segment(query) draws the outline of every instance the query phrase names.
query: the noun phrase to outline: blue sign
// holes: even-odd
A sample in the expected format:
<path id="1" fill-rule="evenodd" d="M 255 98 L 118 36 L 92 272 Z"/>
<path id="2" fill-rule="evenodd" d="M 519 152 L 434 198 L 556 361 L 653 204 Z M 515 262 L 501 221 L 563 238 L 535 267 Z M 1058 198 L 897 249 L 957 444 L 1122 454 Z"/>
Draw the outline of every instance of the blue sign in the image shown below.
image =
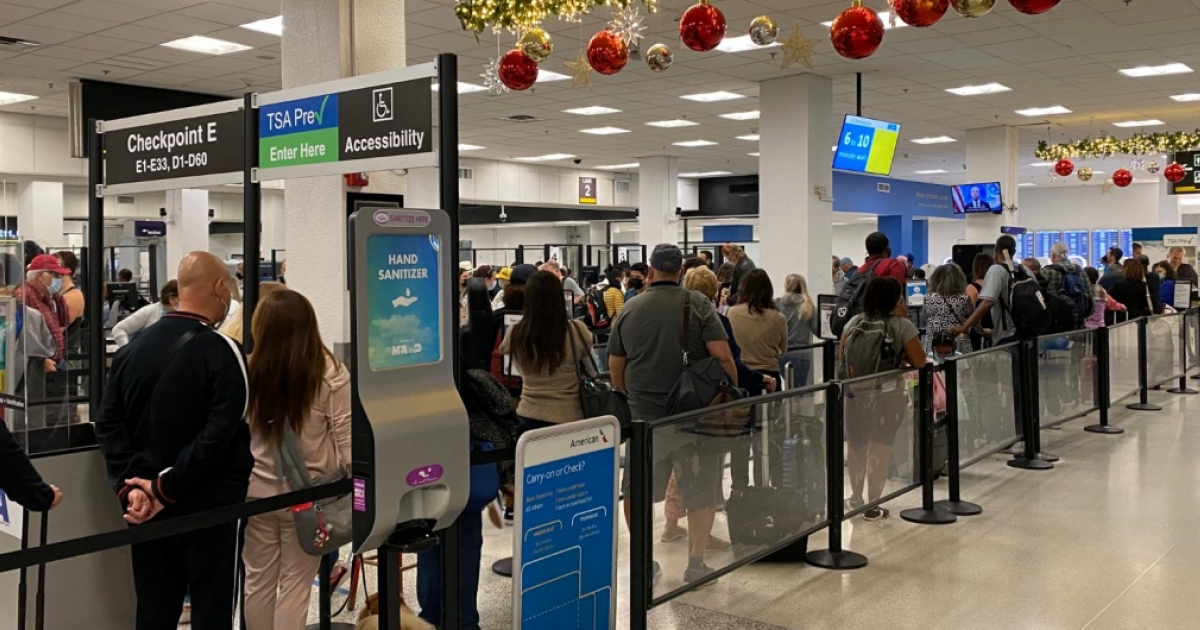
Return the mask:
<path id="1" fill-rule="evenodd" d="M 832 167 L 836 169 L 885 175 L 889 175 L 897 144 L 900 124 L 849 115 L 844 120 Z"/>
<path id="2" fill-rule="evenodd" d="M 134 226 L 135 237 L 145 238 L 164 237 L 166 234 L 166 223 L 163 221 L 135 221 Z"/>
<path id="3" fill-rule="evenodd" d="M 1037 231 L 1035 238 L 1035 252 L 1034 256 L 1038 258 L 1049 258 L 1051 247 L 1062 240 L 1062 231 Z"/>
<path id="4" fill-rule="evenodd" d="M 1120 229 L 1120 246 L 1125 255 L 1128 256 L 1132 254 L 1133 247 L 1132 246 L 1133 241 L 1132 232 L 1132 228 Z"/>
<path id="5" fill-rule="evenodd" d="M 926 299 L 927 287 L 925 280 L 908 280 L 906 283 L 906 304 L 910 307 L 923 307 Z"/>
<path id="6" fill-rule="evenodd" d="M 368 347 L 370 368 L 375 371 L 433 363 L 442 360 L 440 310 L 441 306 L 439 273 L 440 267 L 440 243 L 437 235 L 426 233 L 375 234 L 368 238 L 366 263 L 368 312 Z"/>
<path id="7" fill-rule="evenodd" d="M 1070 256 L 1077 257 L 1087 258 L 1089 253 L 1089 238 L 1090 232 L 1087 230 L 1065 230 L 1063 233 L 1063 241 L 1068 247 Z"/>
<path id="8" fill-rule="evenodd" d="M 607 417 L 575 422 L 525 433 L 517 446 L 517 505 L 514 584 L 514 627 L 526 630 L 607 630 L 615 628 L 617 488 L 619 426 L 615 418 Z"/>
<path id="9" fill-rule="evenodd" d="M 262 106 L 259 110 L 259 137 L 263 138 L 339 127 L 338 94 L 328 94 Z"/>
<path id="10" fill-rule="evenodd" d="M 1091 250 L 1090 263 L 1096 266 L 1100 266 L 1100 259 L 1107 255 L 1109 250 L 1113 247 L 1119 246 L 1120 230 L 1114 229 L 1101 229 L 1097 230 L 1093 230 L 1091 236 Z"/>

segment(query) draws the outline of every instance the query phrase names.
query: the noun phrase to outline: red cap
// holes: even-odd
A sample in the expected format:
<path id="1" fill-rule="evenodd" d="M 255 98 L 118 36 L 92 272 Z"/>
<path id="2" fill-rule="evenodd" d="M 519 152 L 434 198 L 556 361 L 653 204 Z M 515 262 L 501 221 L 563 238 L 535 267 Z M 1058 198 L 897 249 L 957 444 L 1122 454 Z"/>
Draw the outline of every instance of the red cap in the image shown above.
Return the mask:
<path id="1" fill-rule="evenodd" d="M 70 276 L 71 272 L 62 266 L 61 262 L 54 255 L 42 254 L 35 257 L 28 266 L 28 271 L 43 271 L 52 272 L 62 276 Z"/>

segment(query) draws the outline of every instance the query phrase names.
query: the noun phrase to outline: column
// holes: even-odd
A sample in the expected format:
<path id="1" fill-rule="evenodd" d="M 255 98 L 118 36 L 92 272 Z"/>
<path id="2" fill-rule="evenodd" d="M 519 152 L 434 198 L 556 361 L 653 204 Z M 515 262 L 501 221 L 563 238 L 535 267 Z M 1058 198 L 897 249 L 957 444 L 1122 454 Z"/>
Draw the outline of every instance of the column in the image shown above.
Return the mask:
<path id="1" fill-rule="evenodd" d="M 999 182 L 1006 207 L 1018 207 L 1018 189 L 1017 165 L 1020 158 L 1018 144 L 1018 129 L 1009 125 L 967 130 L 966 154 L 966 182 Z M 965 242 L 971 244 L 994 243 L 1000 235 L 1000 226 L 1018 224 L 1018 212 L 1005 210 L 1002 214 L 969 214 L 966 218 Z"/>
<path id="2" fill-rule="evenodd" d="M 893 257 L 908 253 L 913 252 L 913 221 L 909 216 L 901 215 L 880 215 L 877 221 L 877 230 L 888 236 Z"/>
<path id="3" fill-rule="evenodd" d="M 835 135 L 832 125 L 832 79 L 805 74 L 769 80 L 760 83 L 760 136 L 759 181 L 760 258 L 756 264 L 768 271 L 778 294 L 783 290 L 784 280 L 789 273 L 801 273 L 808 279 L 811 294 L 830 293 L 832 289 L 831 269 L 833 212 L 831 202 L 820 200 L 818 191 L 827 196 L 832 193 L 831 142 Z"/>
<path id="4" fill-rule="evenodd" d="M 440 209 L 440 182 L 437 168 L 420 168 L 409 170 L 405 183 L 405 193 L 404 206 L 409 208 L 428 209 Z M 374 187 L 374 179 L 372 179 L 372 190 Z"/>
<path id="5" fill-rule="evenodd" d="M 167 230 L 166 247 L 166 277 L 163 282 L 176 277 L 180 261 L 191 251 L 209 251 L 209 202 L 207 190 L 184 189 L 166 191 L 165 202 Z"/>
<path id="6" fill-rule="evenodd" d="M 929 224 L 928 220 L 920 219 L 915 219 L 911 221 L 912 226 L 911 235 L 911 249 L 905 250 L 905 253 L 912 253 L 915 257 L 914 266 L 918 268 L 929 262 L 929 243 L 928 228 Z"/>
<path id="7" fill-rule="evenodd" d="M 51 251 L 66 244 L 66 238 L 63 232 L 63 184 L 58 182 L 43 182 L 33 181 L 17 183 L 17 211 L 19 236 L 24 240 L 32 240 L 46 250 Z"/>
<path id="8" fill-rule="evenodd" d="M 271 250 L 286 250 L 286 219 L 283 195 L 270 193 L 263 191 L 261 206 L 261 254 L 264 261 L 271 261 Z M 286 251 L 277 252 L 278 260 L 286 259 Z"/>
<path id="9" fill-rule="evenodd" d="M 638 192 L 638 221 L 639 231 L 638 242 L 647 246 L 647 255 L 657 245 L 663 243 L 678 244 L 678 217 L 676 213 L 678 194 L 678 158 L 671 156 L 640 157 Z"/>

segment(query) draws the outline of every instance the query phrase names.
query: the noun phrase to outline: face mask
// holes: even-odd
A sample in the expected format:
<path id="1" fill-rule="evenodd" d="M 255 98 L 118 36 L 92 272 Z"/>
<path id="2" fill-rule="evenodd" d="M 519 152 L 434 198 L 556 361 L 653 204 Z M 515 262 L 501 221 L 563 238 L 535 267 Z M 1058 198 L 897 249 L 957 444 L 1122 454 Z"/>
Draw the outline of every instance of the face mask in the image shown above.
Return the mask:
<path id="1" fill-rule="evenodd" d="M 224 315 L 220 319 L 220 320 L 214 323 L 214 328 L 218 328 L 228 319 L 231 308 L 232 300 L 232 294 L 230 294 L 229 301 L 227 302 L 219 297 L 219 292 L 218 294 L 218 298 L 224 305 Z"/>
<path id="2" fill-rule="evenodd" d="M 51 282 L 48 289 L 51 294 L 57 294 L 61 290 L 63 282 L 61 278 L 54 278 Z"/>
<path id="3" fill-rule="evenodd" d="M 629 287 L 635 290 L 640 290 L 644 285 L 644 279 L 638 278 L 631 278 L 629 281 Z"/>

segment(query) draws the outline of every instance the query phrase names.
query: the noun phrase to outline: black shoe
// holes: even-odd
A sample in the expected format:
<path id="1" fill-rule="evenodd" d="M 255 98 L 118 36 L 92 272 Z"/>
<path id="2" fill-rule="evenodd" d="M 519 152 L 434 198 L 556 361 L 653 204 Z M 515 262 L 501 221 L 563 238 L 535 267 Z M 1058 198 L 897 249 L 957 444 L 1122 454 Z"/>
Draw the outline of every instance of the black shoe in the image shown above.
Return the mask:
<path id="1" fill-rule="evenodd" d="M 884 519 L 890 517 L 890 512 L 885 508 L 880 507 L 878 508 L 870 509 L 864 512 L 864 517 L 866 521 L 874 521 Z"/>
<path id="2" fill-rule="evenodd" d="M 683 578 L 685 583 L 693 583 L 701 581 L 711 575 L 715 571 L 701 561 L 695 561 L 689 563 Z M 699 587 L 703 588 L 716 583 L 716 579 Z"/>

